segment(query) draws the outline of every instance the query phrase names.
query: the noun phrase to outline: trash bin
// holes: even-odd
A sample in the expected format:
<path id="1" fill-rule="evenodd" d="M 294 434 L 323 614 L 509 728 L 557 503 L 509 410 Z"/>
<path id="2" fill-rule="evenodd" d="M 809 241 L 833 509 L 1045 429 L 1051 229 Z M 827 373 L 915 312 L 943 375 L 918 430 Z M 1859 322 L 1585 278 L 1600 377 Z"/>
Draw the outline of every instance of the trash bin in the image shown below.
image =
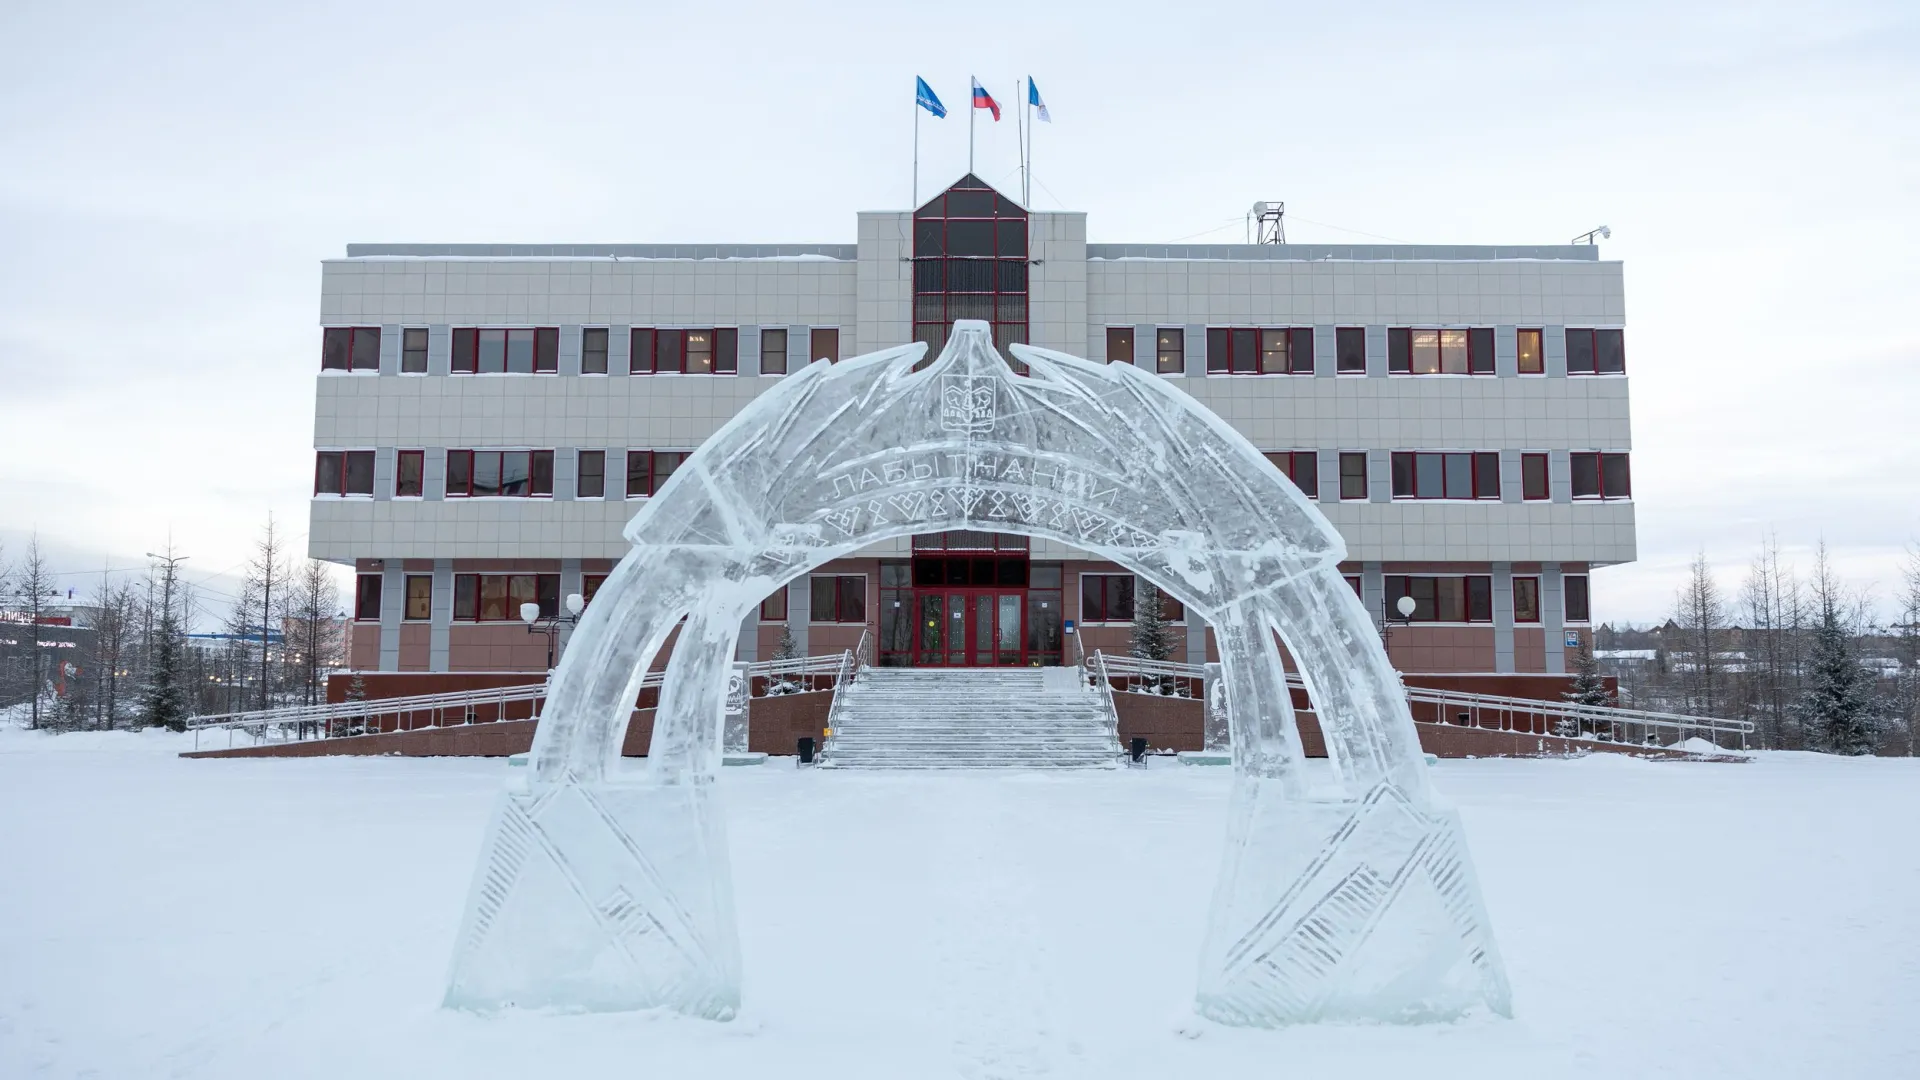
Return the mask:
<path id="1" fill-rule="evenodd" d="M 800 764 L 805 765 L 813 764 L 815 751 L 815 739 L 811 737 L 802 737 L 798 739 L 797 750 Z"/>
<path id="2" fill-rule="evenodd" d="M 1143 763 L 1144 756 L 1147 748 L 1147 739 L 1143 737 L 1134 737 L 1130 739 L 1129 756 L 1131 761 L 1137 764 Z"/>

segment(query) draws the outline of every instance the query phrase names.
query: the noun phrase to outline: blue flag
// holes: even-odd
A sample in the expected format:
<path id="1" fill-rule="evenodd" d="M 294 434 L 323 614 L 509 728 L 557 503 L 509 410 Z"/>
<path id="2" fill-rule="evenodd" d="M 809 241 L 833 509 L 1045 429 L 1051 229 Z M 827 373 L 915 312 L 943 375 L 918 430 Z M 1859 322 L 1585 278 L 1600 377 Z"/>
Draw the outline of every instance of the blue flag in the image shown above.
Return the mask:
<path id="1" fill-rule="evenodd" d="M 1028 81 L 1029 101 L 1030 106 L 1037 107 L 1037 118 L 1042 121 L 1050 123 L 1050 115 L 1046 106 L 1039 94 L 1036 85 L 1029 75 Z"/>
<path id="2" fill-rule="evenodd" d="M 919 106 L 924 108 L 937 118 L 943 118 L 947 115 L 947 111 L 934 92 L 923 78 L 916 77 L 916 101 Z"/>

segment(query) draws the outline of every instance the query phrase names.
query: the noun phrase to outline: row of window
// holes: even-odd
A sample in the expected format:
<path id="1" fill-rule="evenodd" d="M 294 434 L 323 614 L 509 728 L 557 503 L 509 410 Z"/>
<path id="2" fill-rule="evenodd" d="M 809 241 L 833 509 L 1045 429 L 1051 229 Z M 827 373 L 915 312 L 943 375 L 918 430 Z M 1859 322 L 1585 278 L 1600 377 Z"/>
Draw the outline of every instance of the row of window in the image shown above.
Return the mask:
<path id="1" fill-rule="evenodd" d="M 453 621 L 497 622 L 516 622 L 522 620 L 521 607 L 527 603 L 537 604 L 542 618 L 556 617 L 560 609 L 559 574 L 478 574 L 464 573 L 453 575 Z M 403 576 L 402 618 L 407 621 L 428 621 L 432 616 L 434 587 L 431 574 L 407 574 Z M 355 595 L 355 619 L 367 621 L 378 621 L 383 597 L 383 577 L 377 574 L 364 574 L 357 577 Z M 583 598 L 589 602 L 607 575 L 583 575 Z"/>
<path id="2" fill-rule="evenodd" d="M 1395 452 L 1390 455 L 1391 491 L 1393 499 L 1498 501 L 1501 497 L 1501 466 L 1498 452 Z M 445 497 L 551 497 L 554 492 L 554 450 L 484 450 L 448 449 Z M 1616 452 L 1573 452 L 1569 454 L 1572 497 L 1584 500 L 1626 499 L 1631 495 L 1628 454 Z M 374 450 L 329 450 L 316 452 L 315 495 L 370 497 L 374 491 Z M 628 450 L 625 457 L 624 497 L 638 498 L 654 496 L 689 457 L 690 451 Z M 1310 498 L 1320 498 L 1319 451 L 1275 451 L 1265 457 Z M 576 450 L 575 498 L 600 499 L 607 497 L 607 450 Z M 1340 500 L 1367 501 L 1370 497 L 1368 455 L 1365 451 L 1338 451 Z M 394 497 L 417 498 L 424 496 L 424 449 L 397 450 Z M 1525 502 L 1550 500 L 1548 453 L 1520 454 L 1521 497 Z"/>
<path id="3" fill-rule="evenodd" d="M 1410 575 L 1385 575 L 1382 609 L 1385 618 L 1392 622 L 1435 623 L 1491 623 L 1494 617 L 1492 579 L 1490 575 L 1432 576 Z M 1511 613 L 1515 624 L 1538 624 L 1542 622 L 1541 578 L 1533 575 L 1516 575 L 1511 578 Z M 1589 579 L 1587 575 L 1562 575 L 1563 620 L 1569 623 L 1590 622 Z M 1413 613 L 1403 618 L 1399 611 L 1399 600 L 1411 596 L 1415 602 Z M 1362 579 L 1349 575 L 1347 582 L 1359 593 Z"/>
<path id="4" fill-rule="evenodd" d="M 1499 500 L 1501 496 L 1501 469 L 1499 452 L 1395 452 L 1390 455 L 1391 494 L 1394 499 L 1437 500 Z M 1626 452 L 1573 452 L 1569 454 L 1572 497 L 1582 499 L 1624 499 L 1630 497 L 1630 471 Z M 1310 498 L 1320 498 L 1318 451 L 1283 451 L 1266 453 L 1266 457 Z M 1338 452 L 1340 500 L 1365 501 L 1370 498 L 1368 455 L 1365 451 Z M 1546 501 L 1551 498 L 1548 453 L 1521 453 L 1519 457 L 1522 501 Z"/>
<path id="5" fill-rule="evenodd" d="M 630 329 L 629 374 L 738 374 L 738 329 L 730 327 L 700 328 L 664 328 L 636 327 Z M 559 328 L 455 328 L 451 330 L 450 369 L 453 374 L 554 374 L 558 372 Z M 379 365 L 380 327 L 328 327 L 323 332 L 322 370 L 377 372 Z M 608 374 L 609 328 L 591 327 L 582 329 L 580 372 L 587 375 Z M 763 374 L 788 374 L 788 329 L 766 328 L 759 330 Z M 428 332 L 425 328 L 403 328 L 400 373 L 427 374 Z M 839 329 L 818 326 L 808 330 L 808 357 L 839 360 Z"/>
<path id="6" fill-rule="evenodd" d="M 1243 328 L 1239 327 L 1208 327 L 1207 334 L 1207 372 L 1211 375 L 1314 375 L 1314 330 L 1310 327 Z M 1494 328 L 1429 328 L 1389 327 L 1387 334 L 1387 369 L 1390 374 L 1429 375 L 1436 374 L 1491 375 L 1495 373 Z M 1624 374 L 1623 332 L 1618 329 L 1569 328 L 1564 331 L 1569 375 Z M 1363 376 L 1366 372 L 1366 330 L 1361 327 L 1339 327 L 1335 329 L 1335 372 Z M 1179 326 L 1155 329 L 1155 370 L 1163 375 L 1185 372 L 1185 330 Z M 1522 375 L 1545 375 L 1544 328 L 1521 328 L 1516 331 L 1517 372 Z M 1111 327 L 1106 330 L 1107 361 L 1132 363 L 1135 356 L 1135 328 Z"/>
<path id="7" fill-rule="evenodd" d="M 1314 375 L 1314 331 L 1311 327 L 1207 328 L 1207 373 L 1225 375 Z M 738 374 L 738 328 L 635 328 L 630 331 L 629 374 Z M 549 374 L 558 372 L 558 328 L 453 328 L 450 367 L 455 374 Z M 1388 370 L 1390 374 L 1494 374 L 1493 328 L 1388 328 Z M 1568 328 L 1564 331 L 1569 375 L 1624 374 L 1623 332 L 1617 329 Z M 323 333 L 323 370 L 378 371 L 381 329 L 377 327 L 329 327 Z M 1365 329 L 1360 327 L 1335 328 L 1335 372 L 1342 374 L 1366 373 Z M 1185 329 L 1173 327 L 1156 329 L 1156 370 L 1166 375 L 1185 372 Z M 785 327 L 760 329 L 761 374 L 788 374 L 788 331 Z M 1544 375 L 1543 329 L 1523 328 L 1516 331 L 1517 369 L 1521 375 Z M 581 373 L 608 374 L 609 328 L 591 327 L 582 330 Z M 405 374 L 427 373 L 427 330 L 404 328 L 400 371 Z M 1110 362 L 1133 362 L 1135 329 L 1131 327 L 1108 328 L 1106 356 Z M 838 328 L 810 328 L 808 357 L 839 359 Z M 990 312 L 967 312 L 968 317 L 997 318 Z"/>

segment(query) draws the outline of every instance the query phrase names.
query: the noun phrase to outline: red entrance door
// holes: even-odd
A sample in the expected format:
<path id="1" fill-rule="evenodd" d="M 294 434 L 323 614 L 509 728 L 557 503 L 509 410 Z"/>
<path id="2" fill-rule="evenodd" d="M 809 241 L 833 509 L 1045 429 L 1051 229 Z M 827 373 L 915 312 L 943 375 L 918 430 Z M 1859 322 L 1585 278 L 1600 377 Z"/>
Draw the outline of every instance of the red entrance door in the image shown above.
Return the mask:
<path id="1" fill-rule="evenodd" d="M 916 590 L 915 660 L 918 665 L 968 667 L 1025 666 L 1025 590 L 948 588 Z"/>

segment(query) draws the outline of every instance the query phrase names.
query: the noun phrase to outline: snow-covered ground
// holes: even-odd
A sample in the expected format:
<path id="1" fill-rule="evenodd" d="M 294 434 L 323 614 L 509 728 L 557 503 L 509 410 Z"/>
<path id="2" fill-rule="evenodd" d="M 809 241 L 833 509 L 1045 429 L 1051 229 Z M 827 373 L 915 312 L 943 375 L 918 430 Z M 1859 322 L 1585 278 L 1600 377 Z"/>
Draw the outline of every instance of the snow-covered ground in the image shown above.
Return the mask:
<path id="1" fill-rule="evenodd" d="M 1753 765 L 1656 764 L 1624 759 L 1441 762 L 1437 782 L 1461 805 L 1515 991 L 1518 1018 L 1413 1028 L 1330 1026 L 1274 1032 L 1227 1029 L 1195 1018 L 1190 1009 L 1198 940 L 1218 857 L 1227 772 L 1178 766 L 1094 775 L 887 775 L 797 771 L 787 762 L 726 772 L 746 986 L 743 1017 L 725 1026 L 655 1015 L 477 1017 L 438 1010 L 451 943 L 502 761 L 383 759 L 182 761 L 174 735 L 39 735 L 0 731 L 0 1077 L 767 1077 L 898 1078 L 1295 1076 L 1548 1077 L 1920 1077 L 1920 762 L 1765 755 Z"/>

